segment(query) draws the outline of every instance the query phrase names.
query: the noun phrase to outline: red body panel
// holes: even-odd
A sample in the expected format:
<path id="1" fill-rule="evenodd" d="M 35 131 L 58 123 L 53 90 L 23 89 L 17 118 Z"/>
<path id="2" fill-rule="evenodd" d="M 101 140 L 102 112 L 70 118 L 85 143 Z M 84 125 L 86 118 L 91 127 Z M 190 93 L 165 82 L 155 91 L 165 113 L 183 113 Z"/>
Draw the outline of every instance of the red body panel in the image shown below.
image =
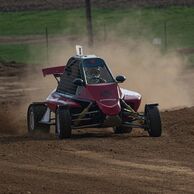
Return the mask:
<path id="1" fill-rule="evenodd" d="M 57 107 L 57 106 L 61 105 L 65 106 L 63 105 L 67 105 L 72 108 L 79 108 L 81 107 L 80 104 L 74 101 L 69 98 L 63 96 L 58 93 L 54 90 L 48 97 L 46 103 L 51 110 L 56 111 Z"/>
<path id="2" fill-rule="evenodd" d="M 59 93 L 54 90 L 48 97 L 47 100 L 47 104 L 50 109 L 54 111 L 55 111 L 58 105 L 67 105 L 71 108 L 81 108 L 81 105 L 73 100 L 72 97 L 76 99 L 82 100 L 95 101 L 98 106 L 103 113 L 110 116 L 117 115 L 119 114 L 121 110 L 120 99 L 124 99 L 124 101 L 128 104 L 136 111 L 137 111 L 140 105 L 141 101 L 141 95 L 135 92 L 126 90 L 124 89 L 120 89 L 117 83 L 106 83 L 102 84 L 95 84 L 87 85 L 82 87 L 79 94 L 74 96 L 70 96 L 62 94 Z"/>
<path id="3" fill-rule="evenodd" d="M 86 85 L 86 87 L 84 87 L 80 93 L 80 94 L 79 98 L 91 100 L 96 102 L 98 106 L 103 113 L 107 115 L 118 115 L 121 110 L 119 99 L 120 99 L 120 95 L 119 88 L 116 83 L 111 83 L 107 84 L 98 84 Z"/>
<path id="4" fill-rule="evenodd" d="M 134 111 L 137 111 L 141 103 L 141 95 L 139 93 L 132 91 L 127 90 L 125 89 L 121 89 L 122 93 L 124 96 L 123 98 L 126 103 L 132 107 Z"/>

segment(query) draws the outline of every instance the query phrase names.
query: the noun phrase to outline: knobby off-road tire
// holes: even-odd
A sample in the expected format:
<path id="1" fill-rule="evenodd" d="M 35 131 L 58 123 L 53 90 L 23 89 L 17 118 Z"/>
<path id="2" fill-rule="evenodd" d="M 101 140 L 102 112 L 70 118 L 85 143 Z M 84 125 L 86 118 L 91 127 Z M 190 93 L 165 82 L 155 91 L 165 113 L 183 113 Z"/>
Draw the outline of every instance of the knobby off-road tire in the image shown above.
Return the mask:
<path id="1" fill-rule="evenodd" d="M 116 126 L 118 127 L 113 127 L 114 133 L 117 134 L 130 133 L 131 133 L 132 129 L 133 128 L 128 127 Z"/>
<path id="2" fill-rule="evenodd" d="M 29 133 L 33 133 L 40 132 L 49 133 L 50 129 L 50 125 L 39 123 L 41 120 L 43 116 L 47 109 L 47 107 L 43 104 L 31 104 L 28 109 L 27 117 L 27 121 L 28 131 Z"/>
<path id="3" fill-rule="evenodd" d="M 69 110 L 63 107 L 59 107 L 56 112 L 56 134 L 59 139 L 70 138 L 72 133 L 71 122 L 71 115 Z"/>
<path id="4" fill-rule="evenodd" d="M 145 109 L 145 118 L 146 116 L 145 124 L 147 125 L 147 129 L 149 136 L 154 137 L 160 137 L 162 133 L 162 129 L 161 122 L 160 114 L 157 106 L 147 106 Z"/>

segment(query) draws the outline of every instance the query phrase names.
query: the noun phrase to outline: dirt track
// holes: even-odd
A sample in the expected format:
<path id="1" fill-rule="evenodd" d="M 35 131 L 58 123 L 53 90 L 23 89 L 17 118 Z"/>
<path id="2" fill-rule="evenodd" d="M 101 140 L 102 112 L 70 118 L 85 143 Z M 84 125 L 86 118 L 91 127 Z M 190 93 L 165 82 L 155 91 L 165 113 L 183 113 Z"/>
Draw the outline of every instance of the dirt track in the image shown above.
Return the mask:
<path id="1" fill-rule="evenodd" d="M 177 193 L 193 193 L 194 183 L 194 117 L 194 108 L 188 108 L 171 111 L 167 111 L 162 113 L 163 126 L 164 132 L 161 138 L 152 138 L 148 137 L 147 133 L 137 129 L 130 134 L 120 135 L 114 135 L 111 129 L 89 129 L 74 131 L 72 139 L 60 141 L 56 139 L 53 133 L 47 136 L 41 135 L 34 137 L 26 135 L 25 115 L 20 108 L 18 101 L 24 93 L 19 97 L 15 96 L 11 105 L 1 101 L 0 118 L 0 193 L 4 193 L 9 194 L 13 193 L 19 194 L 58 193 Z M 13 114 L 17 112 L 17 116 Z"/>
<path id="2" fill-rule="evenodd" d="M 180 110 L 162 113 L 164 133 L 161 138 L 151 138 L 145 133 L 140 130 L 134 130 L 132 134 L 124 135 L 114 135 L 111 129 L 98 130 L 100 129 L 91 130 L 91 129 L 74 132 L 72 139 L 60 141 L 55 139 L 55 135 L 31 137 L 24 134 L 20 135 L 0 135 L 0 193 L 72 193 L 76 192 L 83 193 L 193 193 L 194 183 L 194 144 L 193 140 L 194 136 L 194 120 L 193 118 L 194 108 Z"/>

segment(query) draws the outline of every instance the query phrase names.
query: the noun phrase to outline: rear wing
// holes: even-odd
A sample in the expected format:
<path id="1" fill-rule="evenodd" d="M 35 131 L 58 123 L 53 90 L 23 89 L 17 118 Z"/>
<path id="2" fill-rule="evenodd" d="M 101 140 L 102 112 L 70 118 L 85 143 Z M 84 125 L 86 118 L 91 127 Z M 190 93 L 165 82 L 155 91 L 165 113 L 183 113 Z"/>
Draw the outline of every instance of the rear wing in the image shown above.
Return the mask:
<path id="1" fill-rule="evenodd" d="M 60 78 L 64 71 L 65 67 L 66 66 L 56 66 L 58 67 L 54 67 L 46 68 L 42 69 L 42 72 L 44 77 L 48 75 L 53 75 L 57 81 L 58 83 L 59 81 L 60 80 L 56 78 Z"/>
<path id="2" fill-rule="evenodd" d="M 46 68 L 42 69 L 43 75 L 44 77 L 48 75 L 57 75 L 61 76 L 61 74 L 63 74 L 65 66 L 56 66 L 58 67 L 54 67 Z"/>

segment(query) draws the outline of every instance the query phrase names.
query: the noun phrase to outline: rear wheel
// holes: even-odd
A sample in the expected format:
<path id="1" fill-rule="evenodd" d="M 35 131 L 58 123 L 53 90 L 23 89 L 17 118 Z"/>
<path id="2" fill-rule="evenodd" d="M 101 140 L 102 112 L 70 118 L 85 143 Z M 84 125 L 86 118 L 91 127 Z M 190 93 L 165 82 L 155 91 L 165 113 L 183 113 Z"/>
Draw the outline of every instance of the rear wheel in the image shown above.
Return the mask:
<path id="1" fill-rule="evenodd" d="M 115 134 L 120 134 L 127 133 L 131 133 L 132 129 L 131 127 L 126 127 L 118 126 L 113 128 Z"/>
<path id="2" fill-rule="evenodd" d="M 154 137 L 160 137 L 162 133 L 161 120 L 159 111 L 157 106 L 146 106 L 145 111 L 145 125 L 147 126 L 147 130 L 149 134 L 149 136 Z"/>
<path id="3" fill-rule="evenodd" d="M 56 134 L 59 139 L 70 138 L 71 136 L 72 131 L 71 124 L 71 115 L 69 110 L 62 107 L 59 107 L 56 112 Z"/>
<path id="4" fill-rule="evenodd" d="M 49 133 L 50 129 L 50 125 L 40 123 L 41 120 L 45 113 L 47 109 L 47 107 L 43 104 L 31 104 L 28 109 L 27 117 L 27 121 L 28 131 L 30 133 L 34 133 L 38 131 L 41 132 Z"/>

